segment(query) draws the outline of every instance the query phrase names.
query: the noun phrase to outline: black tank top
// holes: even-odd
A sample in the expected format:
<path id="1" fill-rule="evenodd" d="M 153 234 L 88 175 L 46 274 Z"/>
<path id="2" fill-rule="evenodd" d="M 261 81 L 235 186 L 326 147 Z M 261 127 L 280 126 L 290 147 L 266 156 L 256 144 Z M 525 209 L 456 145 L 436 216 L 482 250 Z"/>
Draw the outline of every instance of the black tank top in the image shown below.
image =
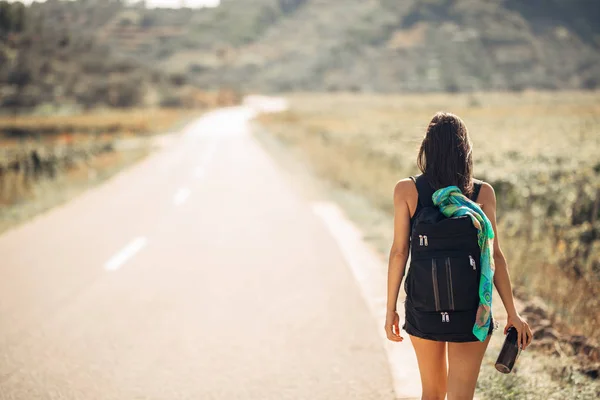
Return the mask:
<path id="1" fill-rule="evenodd" d="M 431 185 L 424 174 L 416 176 L 410 176 L 410 178 L 415 184 L 419 190 L 418 189 L 419 195 L 417 206 L 415 211 L 410 221 L 410 234 L 412 237 L 412 230 L 414 222 L 414 219 L 423 207 L 428 206 L 432 206 L 433 204 L 431 197 L 436 190 Z M 482 185 L 483 181 L 474 178 L 473 181 L 474 185 L 473 192 L 469 199 L 476 202 Z"/>

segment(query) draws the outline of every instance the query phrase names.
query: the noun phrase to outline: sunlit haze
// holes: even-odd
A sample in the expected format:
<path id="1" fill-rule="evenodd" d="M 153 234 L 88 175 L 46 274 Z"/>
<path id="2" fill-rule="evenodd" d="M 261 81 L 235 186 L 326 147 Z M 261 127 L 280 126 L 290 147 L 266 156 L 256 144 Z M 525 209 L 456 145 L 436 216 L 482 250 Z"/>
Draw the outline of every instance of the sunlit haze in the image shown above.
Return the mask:
<path id="1" fill-rule="evenodd" d="M 600 0 L 0 0 L 0 400 L 359 399 L 600 399 Z"/>
<path id="2" fill-rule="evenodd" d="M 206 7 L 216 7 L 220 5 L 220 0 L 146 0 L 147 7 L 152 8 L 179 8 L 183 5 L 184 6 L 193 8 Z M 34 2 L 43 2 L 46 0 L 7 0 L 10 2 L 15 2 L 19 1 L 26 4 L 30 4 Z M 131 0 L 126 2 L 133 4 L 140 0 Z"/>

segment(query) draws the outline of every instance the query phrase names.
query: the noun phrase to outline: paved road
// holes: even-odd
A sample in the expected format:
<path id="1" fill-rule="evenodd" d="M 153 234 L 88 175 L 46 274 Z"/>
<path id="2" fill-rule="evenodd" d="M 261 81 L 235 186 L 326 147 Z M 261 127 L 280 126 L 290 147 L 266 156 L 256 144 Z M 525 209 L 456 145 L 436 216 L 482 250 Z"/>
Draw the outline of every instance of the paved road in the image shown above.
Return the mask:
<path id="1" fill-rule="evenodd" d="M 240 107 L 213 112 L 187 127 L 180 140 L 113 179 L 66 204 L 0 237 L 0 399 L 262 399 L 394 399 L 393 382 L 379 331 L 338 246 L 328 229 L 248 132 L 249 109 Z"/>

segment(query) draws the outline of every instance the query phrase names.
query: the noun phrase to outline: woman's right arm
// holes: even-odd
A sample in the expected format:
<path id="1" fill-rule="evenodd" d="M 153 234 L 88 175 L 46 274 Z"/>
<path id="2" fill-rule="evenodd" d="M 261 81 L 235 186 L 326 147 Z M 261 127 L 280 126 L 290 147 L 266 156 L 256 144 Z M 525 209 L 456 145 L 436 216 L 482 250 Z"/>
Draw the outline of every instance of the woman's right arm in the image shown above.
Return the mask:
<path id="1" fill-rule="evenodd" d="M 400 287 L 404 275 L 410 247 L 410 221 L 411 217 L 407 199 L 416 189 L 413 182 L 409 179 L 403 179 L 397 183 L 394 189 L 393 202 L 394 207 L 393 230 L 393 242 L 390 250 L 388 270 L 387 295 L 387 308 L 385 326 L 386 335 L 389 340 L 399 342 L 403 340 L 400 331 L 399 317 L 396 308 Z"/>
<path id="2" fill-rule="evenodd" d="M 524 321 L 515 308 L 511 282 L 506 260 L 500 247 L 498 234 L 496 224 L 496 198 L 494 190 L 492 186 L 484 182 L 478 197 L 478 202 L 483 204 L 483 210 L 490 221 L 493 227 L 495 237 L 494 242 L 493 257 L 495 266 L 494 277 L 494 284 L 501 298 L 507 313 L 507 323 L 504 330 L 505 335 L 509 327 L 514 326 L 518 332 L 518 340 L 523 350 L 531 343 L 532 337 L 531 329 L 525 320 Z"/>

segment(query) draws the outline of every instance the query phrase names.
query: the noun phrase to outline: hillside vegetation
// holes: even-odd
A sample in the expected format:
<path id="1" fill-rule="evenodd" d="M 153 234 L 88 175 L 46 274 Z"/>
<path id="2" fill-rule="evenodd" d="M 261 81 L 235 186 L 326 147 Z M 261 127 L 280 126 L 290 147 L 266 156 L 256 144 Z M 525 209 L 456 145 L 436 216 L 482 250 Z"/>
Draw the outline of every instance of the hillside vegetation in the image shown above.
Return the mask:
<path id="1" fill-rule="evenodd" d="M 377 92 L 424 91 L 519 90 L 530 87 L 545 89 L 593 89 L 600 85 L 600 10 L 596 0 L 223 0 L 220 7 L 204 9 L 145 9 L 142 4 L 129 5 L 119 0 L 52 0 L 19 10 L 7 11 L 8 3 L 0 2 L 0 87 L 4 106 L 26 106 L 65 99 L 89 107 L 101 104 L 116 106 L 175 101 L 168 99 L 182 86 L 190 84 L 205 90 L 228 87 L 240 90 L 269 92 L 303 90 L 320 91 L 373 91 Z M 24 22 L 6 24 L 8 14 L 25 14 Z"/>
<path id="2" fill-rule="evenodd" d="M 189 10 L 148 10 L 141 8 L 115 8 L 112 17 L 104 16 L 91 25 L 100 41 L 130 56 L 160 65 L 162 69 L 187 75 L 193 82 L 212 87 L 229 84 L 242 89 L 266 91 L 288 91 L 293 90 L 330 91 L 343 90 L 388 92 L 406 91 L 520 90 L 528 87 L 550 89 L 597 88 L 600 82 L 600 8 L 595 0 L 258 0 L 223 0 L 220 7 L 213 9 Z"/>
<path id="3" fill-rule="evenodd" d="M 97 32 L 112 23 L 124 5 L 117 1 L 85 1 L 65 2 L 54 0 L 44 3 L 35 3 L 29 8 L 22 4 L 0 1 L 0 113 L 20 113 L 34 111 L 50 114 L 56 112 L 72 113 L 99 107 L 120 108 L 151 106 L 195 106 L 208 107 L 222 103 L 227 104 L 237 101 L 230 94 L 222 92 L 211 92 L 190 84 L 184 75 L 171 74 L 115 49 L 96 36 Z"/>

